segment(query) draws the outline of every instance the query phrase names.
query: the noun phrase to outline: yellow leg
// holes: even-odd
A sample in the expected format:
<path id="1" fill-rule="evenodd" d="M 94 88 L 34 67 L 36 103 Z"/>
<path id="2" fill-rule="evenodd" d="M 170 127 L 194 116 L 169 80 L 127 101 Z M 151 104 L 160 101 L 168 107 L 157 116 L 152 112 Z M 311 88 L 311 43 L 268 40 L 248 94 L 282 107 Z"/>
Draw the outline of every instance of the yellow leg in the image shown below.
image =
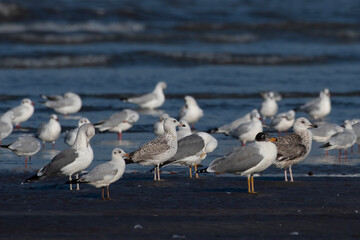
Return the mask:
<path id="1" fill-rule="evenodd" d="M 252 192 L 250 193 L 256 193 L 254 189 L 254 178 L 255 177 L 251 176 L 251 182 Z"/>
<path id="2" fill-rule="evenodd" d="M 199 178 L 197 171 L 197 165 L 196 164 L 194 165 L 196 176 L 196 178 Z"/>
<path id="3" fill-rule="evenodd" d="M 189 175 L 191 179 L 192 177 L 192 168 L 193 167 L 189 166 Z"/>
<path id="4" fill-rule="evenodd" d="M 250 178 L 250 175 L 247 180 L 248 180 L 248 193 L 251 193 Z"/>
<path id="5" fill-rule="evenodd" d="M 158 180 L 157 179 L 157 166 L 155 166 L 154 173 L 154 181 Z"/>

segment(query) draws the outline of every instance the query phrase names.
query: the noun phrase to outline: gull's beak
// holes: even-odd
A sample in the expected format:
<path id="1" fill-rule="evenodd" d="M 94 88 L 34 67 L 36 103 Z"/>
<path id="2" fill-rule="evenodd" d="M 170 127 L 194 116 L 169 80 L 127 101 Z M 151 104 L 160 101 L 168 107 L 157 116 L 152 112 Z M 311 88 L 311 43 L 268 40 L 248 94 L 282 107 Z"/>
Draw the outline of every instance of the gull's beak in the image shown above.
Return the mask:
<path id="1" fill-rule="evenodd" d="M 273 142 L 277 142 L 277 138 L 273 138 L 269 139 L 269 141 Z"/>
<path id="2" fill-rule="evenodd" d="M 262 118 L 261 117 L 257 119 L 261 120 L 259 121 L 262 121 Z"/>
<path id="3" fill-rule="evenodd" d="M 129 157 L 130 155 L 131 154 L 125 153 L 124 152 L 124 156 Z"/>
<path id="4" fill-rule="evenodd" d="M 185 127 L 187 126 L 183 123 L 181 122 L 180 121 L 178 126 L 181 127 Z"/>
<path id="5" fill-rule="evenodd" d="M 345 125 L 341 125 L 342 128 L 345 128 Z"/>
<path id="6" fill-rule="evenodd" d="M 31 105 L 35 106 L 35 103 L 33 102 L 31 102 Z"/>
<path id="7" fill-rule="evenodd" d="M 319 127 L 315 124 L 312 124 L 311 127 L 313 128 L 317 128 Z"/>

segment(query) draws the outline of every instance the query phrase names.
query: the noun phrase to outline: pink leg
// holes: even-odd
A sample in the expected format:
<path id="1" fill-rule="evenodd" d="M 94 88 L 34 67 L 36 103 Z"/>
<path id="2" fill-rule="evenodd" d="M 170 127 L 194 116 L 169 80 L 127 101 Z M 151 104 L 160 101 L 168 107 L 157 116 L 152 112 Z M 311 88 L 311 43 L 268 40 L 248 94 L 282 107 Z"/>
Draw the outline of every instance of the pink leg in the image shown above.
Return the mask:
<path id="1" fill-rule="evenodd" d="M 52 143 L 53 149 L 54 151 L 55 149 L 55 142 Z"/>
<path id="2" fill-rule="evenodd" d="M 19 129 L 20 127 L 19 123 L 18 125 L 17 123 L 16 128 Z"/>
<path id="3" fill-rule="evenodd" d="M 241 146 L 245 146 L 245 143 L 243 142 L 241 142 Z"/>
<path id="4" fill-rule="evenodd" d="M 278 135 L 279 136 L 281 136 L 281 132 L 279 130 Z"/>
<path id="5" fill-rule="evenodd" d="M 123 140 L 122 139 L 122 133 L 120 132 L 118 132 L 117 135 L 119 141 Z"/>
<path id="6" fill-rule="evenodd" d="M 339 149 L 339 162 L 341 162 L 341 149 Z"/>
<path id="7" fill-rule="evenodd" d="M 27 168 L 27 163 L 28 157 L 26 155 L 25 162 L 25 168 Z"/>
<path id="8" fill-rule="evenodd" d="M 345 162 L 347 158 L 347 148 L 345 151 Z"/>
<path id="9" fill-rule="evenodd" d="M 42 149 L 44 152 L 45 148 L 45 142 L 43 142 Z"/>
<path id="10" fill-rule="evenodd" d="M 328 156 L 328 150 L 326 150 L 326 156 Z"/>

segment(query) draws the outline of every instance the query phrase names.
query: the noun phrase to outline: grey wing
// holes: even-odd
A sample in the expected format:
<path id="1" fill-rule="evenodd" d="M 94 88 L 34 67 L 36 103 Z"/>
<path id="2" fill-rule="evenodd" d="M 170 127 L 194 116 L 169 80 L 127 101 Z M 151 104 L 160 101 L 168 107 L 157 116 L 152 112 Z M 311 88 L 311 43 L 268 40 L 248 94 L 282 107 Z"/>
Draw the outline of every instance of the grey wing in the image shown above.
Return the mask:
<path id="1" fill-rule="evenodd" d="M 306 154 L 307 150 L 306 151 L 306 146 L 302 144 L 302 140 L 300 136 L 296 134 L 291 134 L 282 137 L 278 137 L 276 142 L 274 142 L 277 147 L 278 151 L 277 156 L 277 161 L 290 161 L 299 158 L 304 155 Z"/>
<path id="2" fill-rule="evenodd" d="M 36 138 L 30 137 L 20 137 L 20 138 L 9 146 L 10 149 L 19 151 L 20 152 L 24 153 L 33 152 L 40 148 L 41 147 L 40 143 Z"/>
<path id="3" fill-rule="evenodd" d="M 118 169 L 114 168 L 114 165 L 110 163 L 105 163 L 96 167 L 87 174 L 81 177 L 81 180 L 87 182 L 95 182 L 99 181 L 110 180 L 114 178 L 118 171 Z"/>
<path id="4" fill-rule="evenodd" d="M 63 99 L 63 96 L 59 95 L 51 95 L 49 96 L 45 95 L 41 95 L 42 98 L 50 101 L 58 101 Z"/>
<path id="5" fill-rule="evenodd" d="M 4 122 L 0 121 L 0 133 L 2 134 L 7 135 L 12 132 L 11 126 L 8 126 L 10 125 Z"/>
<path id="6" fill-rule="evenodd" d="M 346 145 L 351 141 L 354 136 L 352 134 L 345 132 L 341 132 L 333 135 L 329 140 L 330 145 L 338 145 L 342 146 Z"/>
<path id="7" fill-rule="evenodd" d="M 72 145 L 74 143 L 78 130 L 78 128 L 75 128 L 71 130 L 66 134 L 65 140 L 65 144 L 66 143 L 70 145 Z"/>
<path id="8" fill-rule="evenodd" d="M 319 104 L 321 100 L 320 98 L 316 98 L 316 99 L 311 100 L 304 105 L 300 107 L 300 110 L 307 112 L 309 112 L 319 109 Z"/>
<path id="9" fill-rule="evenodd" d="M 184 116 L 185 116 L 187 110 L 187 106 L 186 105 L 184 106 L 180 109 L 178 116 L 178 119 L 180 119 Z"/>
<path id="10" fill-rule="evenodd" d="M 131 159 L 135 162 L 139 162 L 147 160 L 156 158 L 159 154 L 166 151 L 170 149 L 165 138 L 159 137 L 145 144 L 134 152 L 130 153 Z"/>
<path id="11" fill-rule="evenodd" d="M 147 94 L 135 97 L 129 98 L 128 101 L 129 102 L 137 104 L 142 104 L 152 100 L 156 98 L 156 94 L 152 93 L 149 93 Z"/>
<path id="12" fill-rule="evenodd" d="M 192 156 L 197 154 L 204 149 L 205 145 L 203 138 L 195 134 L 191 135 L 183 138 L 178 141 L 178 149 L 176 153 L 171 160 L 174 161 L 182 159 L 187 157 Z"/>
<path id="13" fill-rule="evenodd" d="M 59 174 L 61 169 L 74 161 L 78 156 L 78 155 L 75 150 L 71 148 L 67 148 L 55 156 L 51 161 L 51 162 L 46 165 L 42 168 L 40 169 L 39 173 L 42 175 L 48 175 L 48 176 L 52 175 Z"/>
<path id="14" fill-rule="evenodd" d="M 105 120 L 105 121 L 101 126 L 105 128 L 109 127 L 110 128 L 117 126 L 117 125 L 126 120 L 127 116 L 128 115 L 126 111 L 121 111 L 123 112 L 118 112 L 111 115 L 109 119 Z"/>
<path id="15" fill-rule="evenodd" d="M 277 116 L 271 121 L 270 126 L 273 127 L 279 124 L 283 118 L 282 116 Z"/>
<path id="16" fill-rule="evenodd" d="M 37 134 L 36 135 L 38 136 L 42 133 L 43 129 L 46 124 L 47 123 L 41 123 L 37 130 Z"/>
<path id="17" fill-rule="evenodd" d="M 14 117 L 20 116 L 22 113 L 24 109 L 22 105 L 18 106 L 14 108 L 13 108 L 9 111 L 12 111 L 14 115 Z"/>
<path id="18" fill-rule="evenodd" d="M 251 122 L 247 122 L 249 123 L 245 123 L 240 125 L 234 130 L 233 135 L 237 137 L 238 137 L 243 134 L 249 131 L 251 126 Z"/>

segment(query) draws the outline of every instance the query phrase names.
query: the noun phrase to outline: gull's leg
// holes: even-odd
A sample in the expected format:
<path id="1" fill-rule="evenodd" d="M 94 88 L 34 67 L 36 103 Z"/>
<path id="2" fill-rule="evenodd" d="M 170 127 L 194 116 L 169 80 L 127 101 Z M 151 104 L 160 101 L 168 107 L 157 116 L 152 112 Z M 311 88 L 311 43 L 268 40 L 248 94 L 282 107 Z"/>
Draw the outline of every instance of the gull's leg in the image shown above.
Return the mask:
<path id="1" fill-rule="evenodd" d="M 254 189 L 254 178 L 252 174 L 251 176 L 251 182 L 252 192 L 250 193 L 256 193 Z"/>
<path id="2" fill-rule="evenodd" d="M 293 182 L 293 180 L 292 169 L 290 165 L 289 170 L 291 182 Z"/>
<path id="3" fill-rule="evenodd" d="M 55 150 L 55 141 L 52 142 L 53 150 Z"/>
<path id="4" fill-rule="evenodd" d="M 27 163 L 28 157 L 26 155 L 25 160 L 25 169 L 27 167 Z"/>
<path id="5" fill-rule="evenodd" d="M 248 179 L 248 193 L 251 193 L 251 186 L 250 181 L 250 177 L 249 175 L 247 181 Z"/>
<path id="6" fill-rule="evenodd" d="M 70 174 L 69 176 L 69 181 L 71 182 L 72 181 L 72 178 Z M 70 190 L 74 190 L 72 188 L 72 183 L 71 183 L 70 184 Z"/>
<path id="7" fill-rule="evenodd" d="M 345 162 L 347 158 L 347 149 L 345 149 Z"/>
<path id="8" fill-rule="evenodd" d="M 288 181 L 287 174 L 287 169 L 285 167 L 284 174 L 286 183 Z"/>
<path id="9" fill-rule="evenodd" d="M 75 190 L 80 190 L 79 185 L 79 183 L 77 183 L 77 189 Z M 79 174 L 76 174 L 76 178 L 78 181 L 79 178 Z"/>
<path id="10" fill-rule="evenodd" d="M 189 166 L 189 175 L 191 179 L 192 177 L 192 168 L 193 167 Z"/>
<path id="11" fill-rule="evenodd" d="M 102 200 L 105 200 L 104 195 L 104 188 L 106 187 L 102 187 Z"/>
<path id="12" fill-rule="evenodd" d="M 42 147 L 42 151 L 46 150 L 45 149 L 45 141 L 43 141 Z"/>
<path id="13" fill-rule="evenodd" d="M 158 181 L 160 181 L 160 172 L 159 163 L 157 167 L 158 177 Z"/>
<path id="14" fill-rule="evenodd" d="M 111 200 L 109 193 L 109 184 L 107 187 L 107 199 L 110 200 Z"/>
<path id="15" fill-rule="evenodd" d="M 155 166 L 154 173 L 154 181 L 158 180 L 157 179 L 157 166 Z"/>
<path id="16" fill-rule="evenodd" d="M 118 132 L 117 135 L 119 141 L 123 140 L 122 139 L 122 132 Z"/>
<path id="17" fill-rule="evenodd" d="M 196 178 L 199 178 L 199 176 L 197 172 L 197 165 L 196 164 L 194 165 L 196 176 Z"/>
<path id="18" fill-rule="evenodd" d="M 341 149 L 339 149 L 339 162 L 341 162 Z"/>

